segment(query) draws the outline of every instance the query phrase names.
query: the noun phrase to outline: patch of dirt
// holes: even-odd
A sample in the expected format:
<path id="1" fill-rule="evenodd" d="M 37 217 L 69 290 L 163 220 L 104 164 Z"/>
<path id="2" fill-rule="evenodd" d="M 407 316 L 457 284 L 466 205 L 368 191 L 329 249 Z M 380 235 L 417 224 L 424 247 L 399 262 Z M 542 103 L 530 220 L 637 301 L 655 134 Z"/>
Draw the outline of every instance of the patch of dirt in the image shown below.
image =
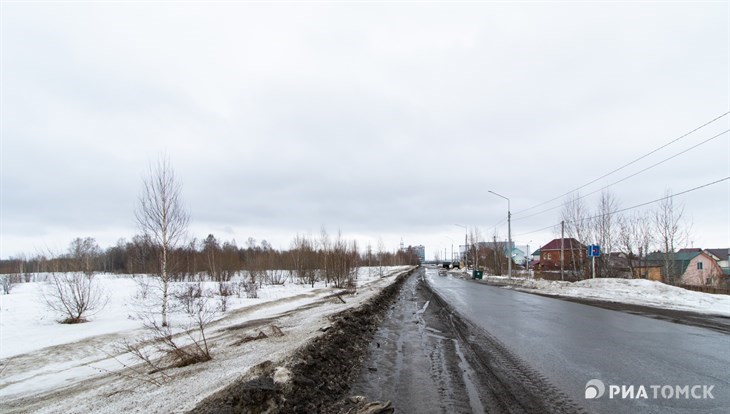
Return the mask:
<path id="1" fill-rule="evenodd" d="M 321 335 L 313 339 L 280 364 L 285 366 L 290 372 L 290 381 L 283 383 L 274 382 L 275 364 L 270 362 L 263 363 L 241 380 L 203 400 L 191 412 L 200 414 L 229 413 L 337 413 L 343 410 L 357 412 L 366 407 L 370 413 L 387 413 L 390 408 L 384 405 L 370 404 L 362 400 L 352 401 L 346 398 L 350 385 L 358 374 L 373 336 L 390 304 L 398 294 L 403 283 L 416 269 L 398 277 L 395 282 L 385 288 L 376 296 L 360 307 L 343 311 L 330 318 L 331 324 Z"/>

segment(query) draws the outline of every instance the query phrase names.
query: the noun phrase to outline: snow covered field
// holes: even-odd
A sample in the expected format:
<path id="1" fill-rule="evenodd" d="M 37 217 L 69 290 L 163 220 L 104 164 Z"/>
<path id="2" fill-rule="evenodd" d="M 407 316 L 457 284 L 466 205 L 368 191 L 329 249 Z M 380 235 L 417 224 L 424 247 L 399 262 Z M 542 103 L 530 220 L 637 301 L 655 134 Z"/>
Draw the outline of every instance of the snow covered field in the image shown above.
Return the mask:
<path id="1" fill-rule="evenodd" d="M 550 295 L 598 300 L 633 304 L 668 309 L 679 310 L 730 317 L 730 296 L 691 291 L 659 282 L 641 279 L 617 279 L 605 278 L 589 279 L 573 283 L 538 279 L 513 278 L 509 280 L 503 276 L 490 276 L 483 282 L 490 281 L 504 283 L 517 289 Z"/>
<path id="2" fill-rule="evenodd" d="M 59 316 L 47 310 L 40 293 L 43 282 L 24 283 L 16 285 L 10 295 L 0 295 L 0 412 L 177 412 L 192 408 L 197 402 L 246 373 L 251 367 L 266 360 L 277 361 L 295 350 L 328 324 L 327 317 L 348 307 L 359 306 L 395 280 L 395 276 L 406 271 L 411 267 L 392 267 L 386 269 L 387 277 L 379 278 L 376 269 L 360 268 L 357 295 L 343 295 L 344 303 L 332 295 L 341 291 L 317 282 L 314 286 L 289 283 L 282 285 L 265 285 L 259 290 L 257 299 L 229 296 L 226 313 L 219 313 L 206 332 L 211 345 L 212 361 L 169 370 L 149 381 L 137 359 L 122 350 L 122 343 L 144 337 L 146 330 L 139 315 L 139 284 L 128 276 L 112 275 L 98 275 L 102 287 L 110 296 L 107 306 L 97 314 L 89 317 L 90 322 L 72 325 L 58 324 Z M 245 337 L 255 336 L 262 331 L 268 338 L 242 343 Z M 206 282 L 202 288 L 215 291 L 216 283 Z M 211 292 L 211 302 L 218 300 Z M 277 336 L 277 327 L 284 335 Z"/>

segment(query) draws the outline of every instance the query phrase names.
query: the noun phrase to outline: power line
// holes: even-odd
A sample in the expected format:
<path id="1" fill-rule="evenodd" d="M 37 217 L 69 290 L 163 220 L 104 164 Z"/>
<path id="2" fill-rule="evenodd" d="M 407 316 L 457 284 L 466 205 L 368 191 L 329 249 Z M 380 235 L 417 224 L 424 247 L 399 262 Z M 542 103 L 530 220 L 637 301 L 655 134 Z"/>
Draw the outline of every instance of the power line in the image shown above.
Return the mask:
<path id="1" fill-rule="evenodd" d="M 518 211 L 512 214 L 519 214 L 552 202 L 590 185 L 629 166 L 639 161 L 684 138 L 705 127 L 730 114 L 730 110 L 717 117 L 690 131 L 636 159 L 597 178 L 587 183 L 567 192 L 556 197 L 528 208 Z"/>
<path id="2" fill-rule="evenodd" d="M 601 214 L 595 216 L 579 219 L 581 220 L 574 220 L 566 221 L 566 223 L 570 223 L 581 222 L 607 216 L 612 214 L 616 214 L 634 209 L 658 202 L 698 190 L 724 181 L 730 180 L 730 176 L 724 178 L 702 185 L 677 193 L 666 196 L 652 201 L 646 202 L 612 212 Z M 553 228 L 561 223 L 557 223 L 535 230 L 515 235 L 515 237 L 522 236 Z"/>
<path id="3" fill-rule="evenodd" d="M 646 171 L 664 163 L 702 145 L 707 143 L 729 132 L 730 130 L 726 130 L 710 138 L 695 145 L 680 152 L 654 164 L 619 180 L 584 195 L 578 197 L 574 200 L 579 200 L 606 189 L 612 186 L 627 180 Z M 513 221 L 517 221 L 545 213 L 546 212 L 554 210 L 562 206 L 559 205 L 525 216 L 513 218 Z"/>

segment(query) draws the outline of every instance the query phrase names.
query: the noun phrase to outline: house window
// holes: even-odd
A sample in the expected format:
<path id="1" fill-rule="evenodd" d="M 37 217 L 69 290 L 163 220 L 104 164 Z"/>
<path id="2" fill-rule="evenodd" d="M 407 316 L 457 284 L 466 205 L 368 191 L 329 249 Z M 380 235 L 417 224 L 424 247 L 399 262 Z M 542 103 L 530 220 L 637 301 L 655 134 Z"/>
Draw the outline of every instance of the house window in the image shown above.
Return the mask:
<path id="1" fill-rule="evenodd" d="M 547 255 L 547 260 L 551 260 L 551 255 L 549 252 Z"/>
<path id="2" fill-rule="evenodd" d="M 703 262 L 697 262 L 697 270 L 703 270 Z"/>

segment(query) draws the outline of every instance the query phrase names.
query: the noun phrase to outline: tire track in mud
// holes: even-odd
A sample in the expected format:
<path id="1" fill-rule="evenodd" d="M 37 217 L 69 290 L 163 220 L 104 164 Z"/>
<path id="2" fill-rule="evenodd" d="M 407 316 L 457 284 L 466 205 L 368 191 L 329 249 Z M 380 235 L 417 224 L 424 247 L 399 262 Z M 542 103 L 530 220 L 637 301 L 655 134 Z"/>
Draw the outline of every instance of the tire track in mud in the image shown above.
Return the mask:
<path id="1" fill-rule="evenodd" d="M 480 386 L 480 398 L 484 401 L 486 410 L 491 413 L 585 413 L 584 409 L 553 385 L 542 375 L 513 353 L 497 338 L 472 323 L 457 312 L 424 281 L 424 285 L 431 293 L 434 301 L 438 302 L 440 309 L 440 316 L 450 324 L 464 349 L 465 357 L 477 375 Z"/>

